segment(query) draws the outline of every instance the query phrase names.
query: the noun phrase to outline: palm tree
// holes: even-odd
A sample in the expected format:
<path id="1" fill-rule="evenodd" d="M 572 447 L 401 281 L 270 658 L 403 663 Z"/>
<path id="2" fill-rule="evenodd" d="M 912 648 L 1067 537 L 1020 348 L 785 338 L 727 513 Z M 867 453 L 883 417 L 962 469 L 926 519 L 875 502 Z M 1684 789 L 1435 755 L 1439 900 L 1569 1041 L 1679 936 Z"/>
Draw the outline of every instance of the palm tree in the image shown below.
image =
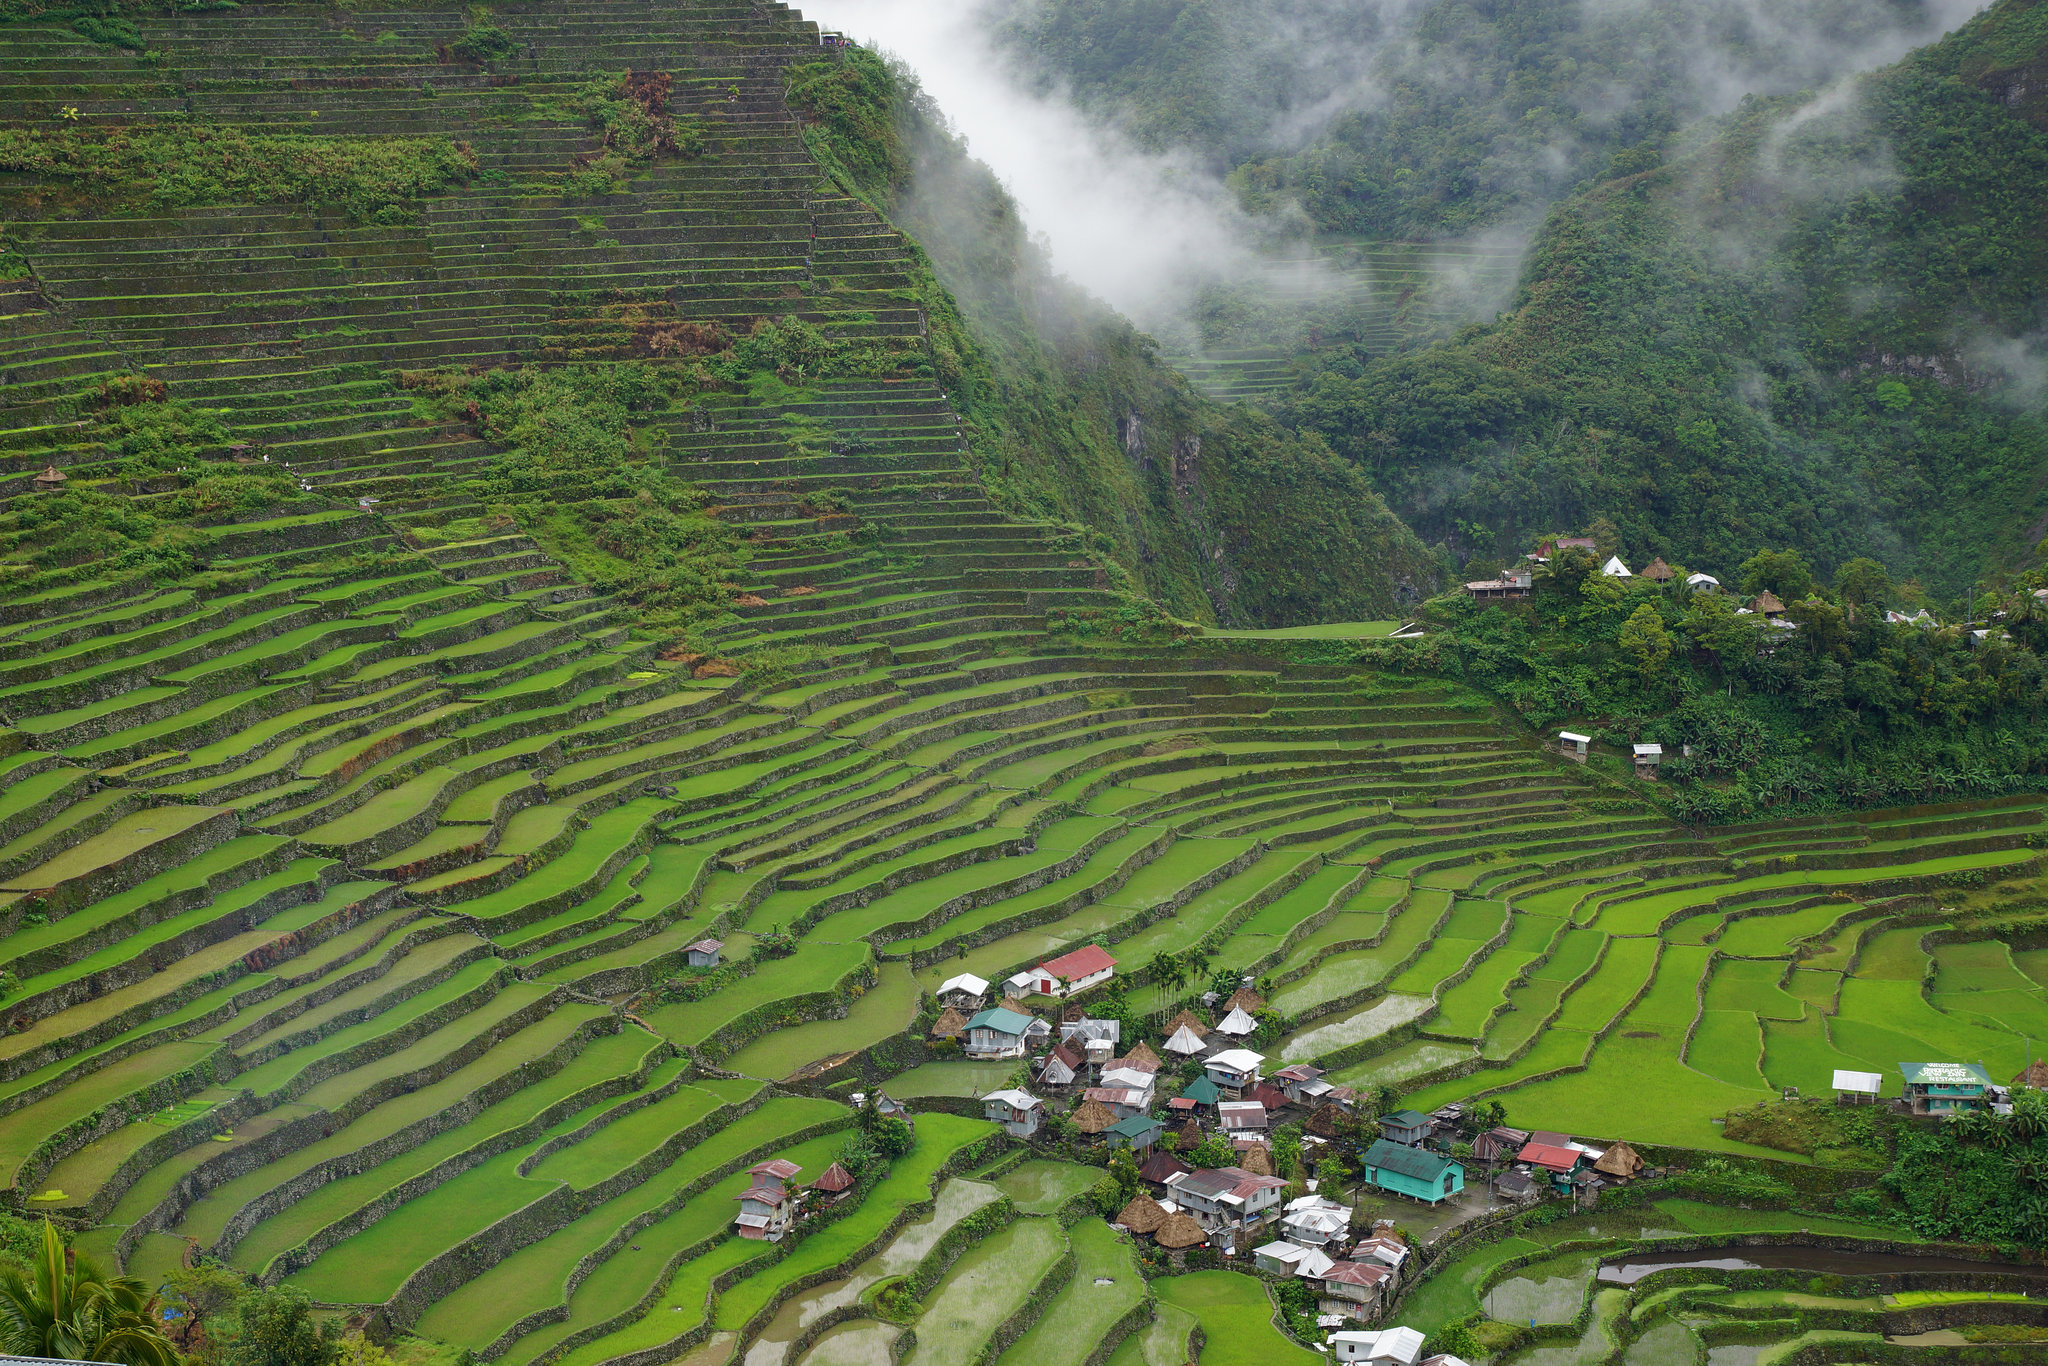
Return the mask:
<path id="1" fill-rule="evenodd" d="M 67 1252 L 47 1218 L 43 1224 L 42 1247 L 32 1266 L 32 1280 L 17 1267 L 0 1268 L 0 1336 L 8 1352 L 19 1355 L 119 1363 L 123 1366 L 178 1366 L 179 1355 L 160 1327 L 156 1298 L 143 1281 L 132 1277 L 108 1277 L 86 1256 Z"/>

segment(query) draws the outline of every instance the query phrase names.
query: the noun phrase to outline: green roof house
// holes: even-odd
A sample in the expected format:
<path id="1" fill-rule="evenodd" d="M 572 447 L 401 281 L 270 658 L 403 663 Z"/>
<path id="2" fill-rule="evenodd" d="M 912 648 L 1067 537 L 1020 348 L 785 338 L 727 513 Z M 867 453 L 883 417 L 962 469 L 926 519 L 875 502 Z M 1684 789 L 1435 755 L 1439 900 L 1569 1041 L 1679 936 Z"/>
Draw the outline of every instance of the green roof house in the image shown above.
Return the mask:
<path id="1" fill-rule="evenodd" d="M 1158 1119 L 1141 1114 L 1122 1119 L 1102 1132 L 1112 1149 L 1126 1147 L 1138 1151 L 1148 1150 L 1157 1144 L 1163 1132 L 1163 1123 Z"/>
<path id="2" fill-rule="evenodd" d="M 1384 1137 L 1391 1142 L 1408 1146 L 1419 1146 L 1429 1137 L 1435 1123 L 1431 1117 L 1411 1109 L 1404 1109 L 1379 1117 Z"/>
<path id="3" fill-rule="evenodd" d="M 1927 1062 L 1901 1062 L 1899 1066 L 1904 1080 L 1904 1099 L 1914 1114 L 1942 1115 L 1982 1107 L 1986 1102 L 1986 1092 L 1994 1083 L 1982 1063 Z"/>
<path id="4" fill-rule="evenodd" d="M 1463 1168 L 1458 1162 L 1435 1153 L 1380 1138 L 1369 1148 L 1362 1159 L 1364 1181 L 1380 1189 L 1435 1204 L 1462 1191 L 1464 1182 Z"/>
<path id="5" fill-rule="evenodd" d="M 1024 1056 L 1026 1031 L 1032 1023 L 1031 1017 L 999 1006 L 981 1011 L 970 1018 L 961 1036 L 963 1051 L 970 1058 L 1015 1058 Z"/>

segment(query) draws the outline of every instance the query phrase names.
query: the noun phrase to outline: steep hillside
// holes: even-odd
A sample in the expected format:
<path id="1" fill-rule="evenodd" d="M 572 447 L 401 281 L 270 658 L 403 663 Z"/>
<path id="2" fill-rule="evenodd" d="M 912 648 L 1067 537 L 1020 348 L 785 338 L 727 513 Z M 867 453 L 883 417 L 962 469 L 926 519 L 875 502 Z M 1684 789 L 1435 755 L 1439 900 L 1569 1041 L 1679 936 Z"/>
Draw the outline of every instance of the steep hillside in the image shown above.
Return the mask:
<path id="1" fill-rule="evenodd" d="M 1359 366 L 1338 360 L 1297 402 L 1293 419 L 1362 465 L 1427 539 L 1448 538 L 1466 554 L 1512 553 L 1536 532 L 1610 517 L 1632 558 L 1661 554 L 1722 573 L 1765 544 L 1799 547 L 1827 571 L 1857 555 L 1873 555 L 1947 597 L 1993 571 L 2025 567 L 2048 530 L 2048 445 L 2037 338 L 2048 315 L 2048 251 L 2037 228 L 2048 202 L 2048 142 L 2025 78 L 2048 45 L 2048 12 L 2027 0 L 2005 0 L 1940 45 L 1820 98 L 1753 103 L 1711 144 L 1663 164 L 1626 164 L 1555 211 L 1533 251 L 1515 308 L 1498 323 L 1436 350 Z"/>

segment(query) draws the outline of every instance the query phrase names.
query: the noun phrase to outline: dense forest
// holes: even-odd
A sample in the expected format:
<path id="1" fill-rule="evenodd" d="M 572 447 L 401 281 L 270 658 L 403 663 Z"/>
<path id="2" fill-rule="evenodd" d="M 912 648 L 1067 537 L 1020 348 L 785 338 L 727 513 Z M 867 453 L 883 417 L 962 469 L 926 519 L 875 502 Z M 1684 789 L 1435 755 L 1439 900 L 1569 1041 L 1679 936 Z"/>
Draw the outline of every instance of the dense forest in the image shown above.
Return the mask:
<path id="1" fill-rule="evenodd" d="M 1439 0 L 1411 5 L 1298 0 L 1246 6 L 1218 0 L 999 0 L 994 8 L 1006 49 L 1043 89 L 1066 88 L 1083 108 L 1115 122 L 1149 149 L 1189 151 L 1231 182 L 1255 210 L 1297 205 L 1319 229 L 1377 236 L 1440 236 L 1536 213 L 1625 148 L 1659 145 L 1749 93 L 1790 94 L 1897 55 L 1965 10 L 1933 0 L 1793 0 L 1767 7 L 1738 0 L 1655 0 L 1595 6 L 1576 0 Z"/>
<path id="2" fill-rule="evenodd" d="M 1384 337 L 1310 332 L 1293 360 L 1293 382 L 1265 403 L 1295 432 L 1322 437 L 1451 565 L 1514 557 L 1541 530 L 1608 518 L 1632 558 L 1662 554 L 1726 572 L 1763 545 L 1796 546 L 1824 571 L 1870 555 L 1953 606 L 1974 586 L 2029 567 L 2048 523 L 2044 267 L 2048 134 L 2040 73 L 2048 11 L 2031 0 L 2003 0 L 1947 38 L 1887 68 L 1806 91 L 1967 13 L 1969 6 L 1791 4 L 1780 7 L 1431 3 L 1382 33 L 1302 0 L 1262 18 L 1217 5 L 1053 2 L 1017 10 L 1005 32 L 1084 103 L 1157 145 L 1195 148 L 1228 172 L 1248 207 L 1349 233 L 1440 237 L 1543 214 L 1507 312 L 1437 344 L 1388 355 Z M 1290 94 L 1328 115 L 1319 132 L 1302 132 L 1303 110 L 1241 98 L 1218 72 L 1243 53 L 1274 62 L 1304 32 L 1325 44 Z M 1326 56 L 1346 44 L 1376 55 L 1361 86 L 1335 85 Z"/>

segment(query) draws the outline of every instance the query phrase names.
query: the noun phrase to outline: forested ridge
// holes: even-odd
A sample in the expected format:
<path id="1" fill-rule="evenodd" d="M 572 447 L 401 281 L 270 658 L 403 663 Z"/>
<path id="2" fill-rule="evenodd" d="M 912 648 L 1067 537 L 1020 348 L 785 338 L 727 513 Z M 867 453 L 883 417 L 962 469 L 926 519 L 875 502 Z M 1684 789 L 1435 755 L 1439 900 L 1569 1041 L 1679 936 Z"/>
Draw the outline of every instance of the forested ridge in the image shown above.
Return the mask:
<path id="1" fill-rule="evenodd" d="M 1679 555 L 1701 568 L 1730 569 L 1763 545 L 1793 545 L 1827 570 L 1864 554 L 1954 603 L 1974 581 L 2026 568 L 2048 527 L 2042 419 L 2043 215 L 2048 149 L 2041 118 L 2042 9 L 2030 0 L 2002 0 L 1944 40 L 1861 77 L 1827 67 L 1940 16 L 1919 7 L 1860 6 L 1840 16 L 1793 6 L 1777 16 L 1790 33 L 1802 19 L 1840 39 L 1823 58 L 1789 40 L 1774 54 L 1758 12 L 1632 5 L 1587 18 L 1580 6 L 1433 4 L 1380 52 L 1410 59 L 1368 92 L 1305 88 L 1357 104 L 1303 149 L 1257 160 L 1243 147 L 1286 134 L 1284 111 L 1234 104 L 1207 66 L 1288 30 L 1196 4 L 1038 6 L 1013 18 L 1011 32 L 1090 107 L 1161 146 L 1194 145 L 1227 166 L 1244 206 L 1276 220 L 1301 212 L 1325 231 L 1443 238 L 1546 210 L 1507 313 L 1439 344 L 1390 355 L 1384 335 L 1347 334 L 1341 310 L 1324 309 L 1292 336 L 1292 381 L 1266 402 L 1295 430 L 1315 433 L 1368 475 L 1398 513 L 1451 563 L 1518 555 L 1535 533 L 1610 518 L 1630 556 Z M 1739 64 L 1753 94 L 1716 119 L 1684 69 L 1687 55 Z M 1340 154 L 1367 130 L 1385 157 Z M 1244 306 L 1211 301 L 1210 324 Z M 1321 14 L 1304 5 L 1286 13 L 1303 26 Z"/>

